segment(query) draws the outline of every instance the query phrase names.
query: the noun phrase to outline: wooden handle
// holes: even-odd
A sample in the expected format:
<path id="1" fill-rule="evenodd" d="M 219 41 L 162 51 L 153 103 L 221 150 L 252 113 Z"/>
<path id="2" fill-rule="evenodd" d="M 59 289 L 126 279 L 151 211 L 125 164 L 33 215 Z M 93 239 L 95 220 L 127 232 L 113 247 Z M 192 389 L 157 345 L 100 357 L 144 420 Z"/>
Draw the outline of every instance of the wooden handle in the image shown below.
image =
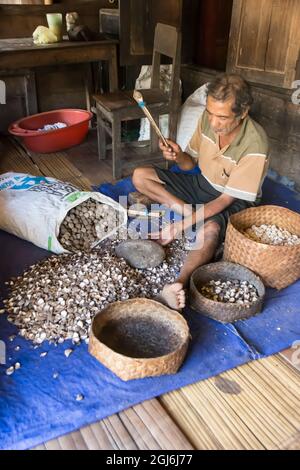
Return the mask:
<path id="1" fill-rule="evenodd" d="M 133 97 L 140 107 L 148 119 L 151 125 L 157 134 L 158 136 L 166 147 L 169 147 L 169 145 L 161 132 L 154 119 L 146 105 L 143 99 L 142 93 L 134 89 Z"/>

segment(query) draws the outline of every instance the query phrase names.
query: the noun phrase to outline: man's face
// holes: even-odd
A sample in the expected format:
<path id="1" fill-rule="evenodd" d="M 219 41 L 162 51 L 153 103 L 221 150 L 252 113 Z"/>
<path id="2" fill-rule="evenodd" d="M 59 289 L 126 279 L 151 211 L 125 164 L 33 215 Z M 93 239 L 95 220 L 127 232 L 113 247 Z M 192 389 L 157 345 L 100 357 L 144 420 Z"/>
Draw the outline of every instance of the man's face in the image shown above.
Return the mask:
<path id="1" fill-rule="evenodd" d="M 209 123 L 212 129 L 216 134 L 224 136 L 229 134 L 238 127 L 242 119 L 247 113 L 242 116 L 237 116 L 233 113 L 232 109 L 234 102 L 234 98 L 231 98 L 224 102 L 216 100 L 210 96 L 208 96 L 207 101 L 206 110 L 208 114 Z"/>

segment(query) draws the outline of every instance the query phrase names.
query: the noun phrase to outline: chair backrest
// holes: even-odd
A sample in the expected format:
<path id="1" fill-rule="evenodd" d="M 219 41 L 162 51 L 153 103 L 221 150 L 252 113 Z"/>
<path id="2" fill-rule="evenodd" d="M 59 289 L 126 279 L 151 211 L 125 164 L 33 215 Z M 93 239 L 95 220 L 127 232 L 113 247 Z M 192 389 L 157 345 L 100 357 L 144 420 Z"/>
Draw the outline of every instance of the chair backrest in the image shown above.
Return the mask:
<path id="1" fill-rule="evenodd" d="M 160 88 L 160 74 L 161 56 L 163 55 L 172 59 L 172 73 L 169 99 L 175 107 L 179 104 L 180 84 L 181 42 L 181 32 L 176 27 L 160 23 L 157 23 L 155 30 L 153 53 L 152 69 L 151 84 L 151 88 Z"/>

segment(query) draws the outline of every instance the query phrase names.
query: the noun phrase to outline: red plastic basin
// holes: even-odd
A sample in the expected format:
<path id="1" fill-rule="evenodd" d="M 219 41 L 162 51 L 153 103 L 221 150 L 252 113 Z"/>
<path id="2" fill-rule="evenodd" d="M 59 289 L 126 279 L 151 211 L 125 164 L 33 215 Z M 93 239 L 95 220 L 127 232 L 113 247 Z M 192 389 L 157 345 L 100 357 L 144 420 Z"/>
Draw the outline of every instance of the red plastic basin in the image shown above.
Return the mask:
<path id="1" fill-rule="evenodd" d="M 24 144 L 30 151 L 41 153 L 49 153 L 62 150 L 80 144 L 84 139 L 88 131 L 89 122 L 92 117 L 92 113 L 88 111 L 79 109 L 61 109 L 42 113 L 23 118 L 11 124 L 8 129 L 10 133 L 23 139 Z M 48 131 L 38 131 L 39 128 L 43 128 L 47 124 L 53 124 L 59 122 L 67 123 L 67 127 Z"/>

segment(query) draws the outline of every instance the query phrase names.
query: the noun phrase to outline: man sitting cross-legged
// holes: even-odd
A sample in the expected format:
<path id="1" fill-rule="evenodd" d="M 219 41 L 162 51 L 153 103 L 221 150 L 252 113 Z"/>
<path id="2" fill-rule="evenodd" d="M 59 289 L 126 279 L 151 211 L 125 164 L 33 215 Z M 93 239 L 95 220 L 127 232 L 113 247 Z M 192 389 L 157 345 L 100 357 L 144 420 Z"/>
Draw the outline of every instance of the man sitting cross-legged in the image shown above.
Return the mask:
<path id="1" fill-rule="evenodd" d="M 160 147 L 166 160 L 176 163 L 183 170 L 192 170 L 197 164 L 202 172 L 196 175 L 178 174 L 155 167 L 142 167 L 135 170 L 133 176 L 133 182 L 137 190 L 157 202 L 165 205 L 184 215 L 184 227 L 192 227 L 199 219 L 204 217 L 204 223 L 198 236 L 200 245 L 189 252 L 176 282 L 165 286 L 161 294 L 162 298 L 171 308 L 178 309 L 185 307 L 185 288 L 193 271 L 199 266 L 207 263 L 212 259 L 219 244 L 223 241 L 229 216 L 245 208 L 256 205 L 260 202 L 262 184 L 269 165 L 267 136 L 261 126 L 248 116 L 253 99 L 249 85 L 240 76 L 223 74 L 208 85 L 206 109 L 200 119 L 196 130 L 185 152 L 174 142 L 168 140 L 169 148 L 160 143 Z M 166 244 L 177 238 L 182 228 L 181 222 L 175 222 L 160 233 L 160 243 Z M 195 204 L 203 204 L 203 210 L 193 211 Z M 186 204 L 191 204 L 190 214 L 183 211 Z"/>

